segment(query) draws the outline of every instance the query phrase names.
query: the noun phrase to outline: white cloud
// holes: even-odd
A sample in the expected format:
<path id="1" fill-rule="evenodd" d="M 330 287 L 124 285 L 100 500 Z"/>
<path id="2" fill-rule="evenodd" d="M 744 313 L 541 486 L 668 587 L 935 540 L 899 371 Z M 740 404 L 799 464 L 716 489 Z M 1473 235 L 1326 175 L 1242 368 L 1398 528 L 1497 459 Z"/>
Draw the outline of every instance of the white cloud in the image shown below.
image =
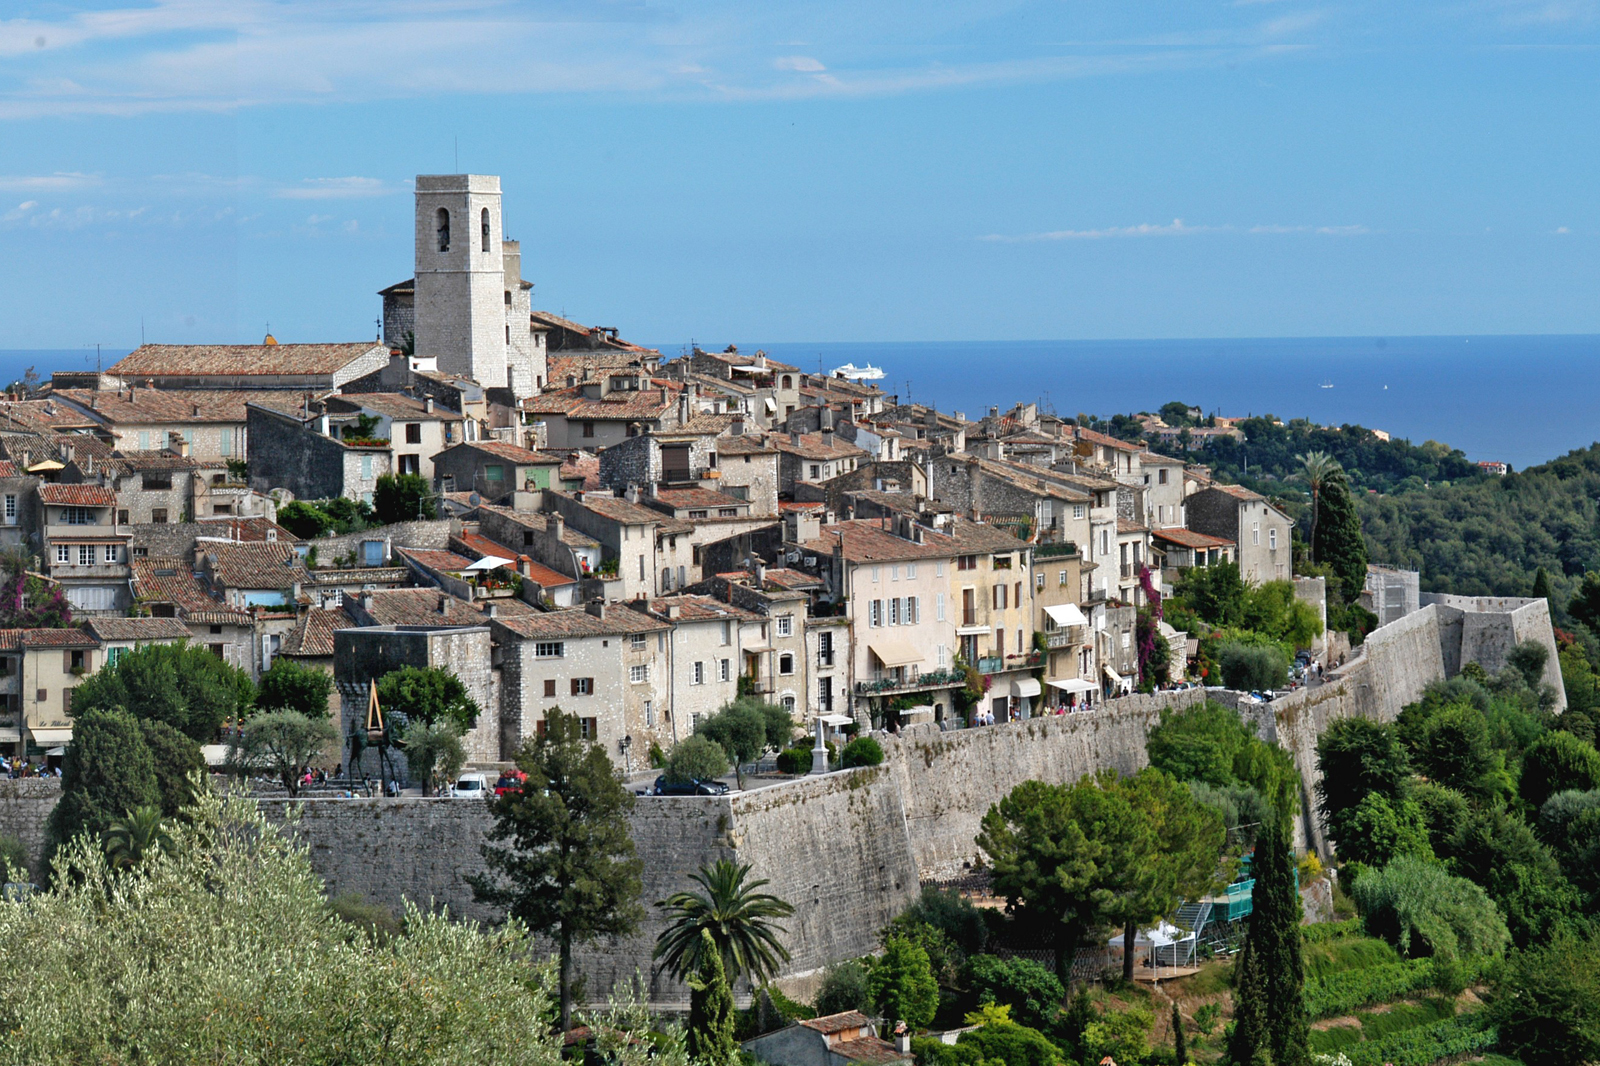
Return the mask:
<path id="1" fill-rule="evenodd" d="M 58 172 L 50 175 L 26 176 L 0 176 L 0 191 L 9 192 L 56 192 L 74 190 L 97 185 L 101 182 L 98 177 L 75 172 Z"/>
<path id="2" fill-rule="evenodd" d="M 1569 227 L 1561 226 L 1556 228 L 1554 232 L 1559 235 L 1565 235 L 1570 233 Z"/>
<path id="3" fill-rule="evenodd" d="M 1226 226 L 1193 226 L 1185 224 L 1181 219 L 1175 219 L 1169 224 L 1140 224 L 1131 226 L 1081 230 L 1060 230 L 1018 235 L 986 235 L 980 240 L 1008 243 L 1073 240 L 1093 240 L 1119 238 L 1165 236 L 1179 236 L 1222 231 L 1233 228 Z"/>
<path id="4" fill-rule="evenodd" d="M 315 226 L 332 220 L 336 216 L 328 215 L 324 215 L 314 214 L 307 217 L 306 221 L 308 225 Z"/>
<path id="5" fill-rule="evenodd" d="M 826 66 L 814 58 L 806 56 L 790 56 L 775 59 L 772 64 L 776 69 L 790 71 L 811 73 L 826 71 Z"/>
<path id="6" fill-rule="evenodd" d="M 301 185 L 278 188 L 273 194 L 277 199 L 312 200 L 360 198 L 385 195 L 392 191 L 381 179 L 353 176 L 349 177 L 303 179 Z"/>

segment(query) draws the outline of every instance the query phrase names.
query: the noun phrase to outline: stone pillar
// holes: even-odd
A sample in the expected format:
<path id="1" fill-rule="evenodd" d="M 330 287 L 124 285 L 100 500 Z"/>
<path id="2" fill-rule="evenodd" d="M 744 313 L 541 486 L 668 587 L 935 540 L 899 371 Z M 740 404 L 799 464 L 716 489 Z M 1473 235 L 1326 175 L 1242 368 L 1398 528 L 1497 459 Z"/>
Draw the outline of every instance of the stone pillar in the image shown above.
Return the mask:
<path id="1" fill-rule="evenodd" d="M 815 774 L 825 774 L 828 770 L 828 757 L 825 734 L 826 724 L 820 716 L 815 719 L 815 740 L 813 750 L 813 765 L 810 773 Z"/>

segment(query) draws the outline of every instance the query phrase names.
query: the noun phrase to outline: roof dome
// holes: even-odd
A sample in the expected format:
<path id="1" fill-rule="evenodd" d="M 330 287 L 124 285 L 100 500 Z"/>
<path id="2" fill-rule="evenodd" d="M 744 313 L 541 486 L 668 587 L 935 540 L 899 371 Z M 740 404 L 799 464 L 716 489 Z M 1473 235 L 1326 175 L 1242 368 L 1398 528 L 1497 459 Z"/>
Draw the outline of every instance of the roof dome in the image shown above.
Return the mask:
<path id="1" fill-rule="evenodd" d="M 271 333 L 266 334 L 262 343 L 269 346 L 275 346 L 279 343 Z"/>

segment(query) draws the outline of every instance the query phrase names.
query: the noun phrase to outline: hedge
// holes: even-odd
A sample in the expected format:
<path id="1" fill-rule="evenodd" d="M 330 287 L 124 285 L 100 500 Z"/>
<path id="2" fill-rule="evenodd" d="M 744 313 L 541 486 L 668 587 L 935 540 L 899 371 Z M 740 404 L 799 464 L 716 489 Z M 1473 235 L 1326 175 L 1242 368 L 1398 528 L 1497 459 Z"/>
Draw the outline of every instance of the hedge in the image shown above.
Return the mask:
<path id="1" fill-rule="evenodd" d="M 1399 1032 L 1378 1041 L 1365 1042 L 1341 1049 L 1353 1066 L 1430 1066 L 1437 1061 L 1449 1057 L 1466 1055 L 1492 1048 L 1498 1042 L 1498 1031 L 1492 1026 L 1487 1025 L 1481 1012 L 1447 1018 L 1432 1024 Z"/>
<path id="2" fill-rule="evenodd" d="M 1376 1003 L 1386 1002 L 1421 991 L 1432 990 L 1435 985 L 1433 958 L 1423 958 L 1379 965 L 1306 980 L 1305 1001 L 1308 1015 L 1312 1018 L 1334 1017 L 1349 1014 L 1356 1009 Z M 1481 959 L 1463 959 L 1462 964 L 1465 980 L 1470 984 L 1479 978 L 1489 962 Z"/>
<path id="3" fill-rule="evenodd" d="M 1355 936 L 1366 936 L 1361 918 L 1354 918 L 1337 922 L 1316 923 L 1301 927 L 1302 941 L 1306 943 L 1321 943 L 1336 939 Z"/>

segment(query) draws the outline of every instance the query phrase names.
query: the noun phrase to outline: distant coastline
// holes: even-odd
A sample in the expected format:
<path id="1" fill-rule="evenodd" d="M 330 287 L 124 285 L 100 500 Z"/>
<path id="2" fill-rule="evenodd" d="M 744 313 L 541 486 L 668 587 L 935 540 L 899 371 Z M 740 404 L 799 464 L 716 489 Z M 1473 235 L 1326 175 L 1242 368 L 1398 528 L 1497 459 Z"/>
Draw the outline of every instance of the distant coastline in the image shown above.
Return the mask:
<path id="1" fill-rule="evenodd" d="M 1600 336 L 1515 336 L 1062 341 L 858 342 L 736 342 L 742 351 L 762 350 L 811 372 L 850 363 L 883 367 L 883 391 L 909 398 L 977 419 L 991 407 L 1040 400 L 1064 416 L 1154 410 L 1167 401 L 1180 400 L 1228 415 L 1273 413 L 1282 418 L 1306 417 L 1320 424 L 1357 423 L 1420 443 L 1432 438 L 1462 449 L 1473 460 L 1507 461 L 1518 469 L 1547 461 L 1600 439 L 1600 421 L 1586 383 L 1600 364 Z M 9 383 L 33 365 L 44 378 L 55 369 L 93 369 L 94 349 L 0 349 L 0 376 Z M 130 349 L 102 348 L 101 364 L 108 367 Z M 679 342 L 657 342 L 665 359 L 683 350 Z M 729 343 L 701 340 L 703 348 Z"/>

